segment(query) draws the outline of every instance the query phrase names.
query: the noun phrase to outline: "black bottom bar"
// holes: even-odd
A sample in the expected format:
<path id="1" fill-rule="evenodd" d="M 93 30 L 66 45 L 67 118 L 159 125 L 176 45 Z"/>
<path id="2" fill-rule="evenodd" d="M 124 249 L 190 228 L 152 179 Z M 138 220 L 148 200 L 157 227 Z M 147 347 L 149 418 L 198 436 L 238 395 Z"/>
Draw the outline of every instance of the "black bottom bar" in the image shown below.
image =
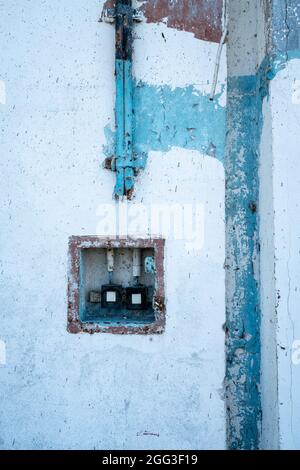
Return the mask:
<path id="1" fill-rule="evenodd" d="M 50 466 L 60 463 L 64 464 L 85 465 L 84 469 L 87 470 L 87 466 L 107 468 L 110 466 L 120 466 L 126 468 L 136 468 L 147 465 L 150 466 L 165 465 L 170 467 L 177 466 L 187 466 L 198 468 L 202 466 L 205 470 L 208 464 L 215 464 L 222 465 L 229 463 L 233 465 L 237 464 L 241 468 L 248 464 L 252 466 L 260 462 L 268 464 L 272 462 L 279 464 L 286 464 L 294 459 L 299 463 L 300 452 L 296 451 L 281 451 L 277 452 L 253 451 L 167 451 L 162 451 L 0 451 L 0 464 L 9 463 L 19 463 L 23 465 L 27 463 L 31 466 L 49 465 Z"/>

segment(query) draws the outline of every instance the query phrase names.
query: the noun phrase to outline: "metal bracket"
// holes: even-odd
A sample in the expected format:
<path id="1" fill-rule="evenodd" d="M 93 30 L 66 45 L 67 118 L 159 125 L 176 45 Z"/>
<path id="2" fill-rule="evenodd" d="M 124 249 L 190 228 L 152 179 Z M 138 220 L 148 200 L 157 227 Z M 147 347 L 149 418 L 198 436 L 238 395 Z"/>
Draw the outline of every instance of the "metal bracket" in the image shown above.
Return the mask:
<path id="1" fill-rule="evenodd" d="M 115 8 L 108 8 L 103 10 L 101 22 L 115 23 L 115 68 L 116 90 L 115 115 L 116 127 L 116 139 L 115 154 L 105 160 L 104 167 L 116 172 L 116 182 L 114 190 L 114 194 L 116 198 L 121 198 L 124 196 L 130 199 L 133 193 L 134 185 L 134 178 L 138 170 L 143 164 L 144 160 L 143 155 L 135 155 L 133 149 L 133 90 L 132 61 L 133 21 L 143 21 L 143 15 L 137 10 L 132 8 L 132 0 L 115 0 Z"/>
<path id="2" fill-rule="evenodd" d="M 115 22 L 116 16 L 116 12 L 115 8 L 105 8 L 107 9 L 103 9 L 101 16 L 100 22 L 103 22 L 112 24 Z M 144 20 L 144 16 L 142 12 L 136 9 L 133 9 L 133 20 L 136 22 L 141 22 Z"/>

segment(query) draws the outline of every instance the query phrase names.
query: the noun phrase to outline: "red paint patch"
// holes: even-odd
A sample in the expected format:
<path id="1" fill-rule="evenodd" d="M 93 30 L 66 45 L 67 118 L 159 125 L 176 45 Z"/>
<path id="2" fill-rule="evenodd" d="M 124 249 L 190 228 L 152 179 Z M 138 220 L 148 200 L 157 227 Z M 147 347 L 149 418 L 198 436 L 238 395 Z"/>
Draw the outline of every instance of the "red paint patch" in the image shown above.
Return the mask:
<path id="1" fill-rule="evenodd" d="M 223 0 L 148 0 L 138 9 L 144 13 L 148 23 L 156 23 L 163 22 L 168 27 L 179 30 L 193 33 L 196 38 L 207 41 L 220 43 L 222 32 L 222 12 Z M 109 0 L 105 2 L 104 8 L 113 8 L 114 4 L 114 0 Z"/>

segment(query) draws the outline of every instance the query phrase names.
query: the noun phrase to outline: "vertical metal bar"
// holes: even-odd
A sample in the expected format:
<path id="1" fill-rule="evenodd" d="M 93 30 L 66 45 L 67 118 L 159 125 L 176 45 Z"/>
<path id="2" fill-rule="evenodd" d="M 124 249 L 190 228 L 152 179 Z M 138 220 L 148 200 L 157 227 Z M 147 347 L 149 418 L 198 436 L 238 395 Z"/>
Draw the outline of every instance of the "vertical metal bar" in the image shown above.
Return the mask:
<path id="1" fill-rule="evenodd" d="M 116 115 L 116 168 L 117 176 L 115 190 L 115 196 L 129 195 L 133 187 L 133 175 L 132 142 L 132 122 L 133 108 L 132 85 L 132 33 L 133 19 L 132 0 L 116 0 L 116 62 L 115 66 L 116 80 L 116 107 L 115 111 Z"/>
<path id="2" fill-rule="evenodd" d="M 114 270 L 114 257 L 115 259 L 114 253 L 114 249 L 112 248 L 108 248 L 107 251 L 107 268 L 109 276 L 109 283 L 112 283 L 112 278 Z"/>
<path id="3" fill-rule="evenodd" d="M 133 257 L 132 261 L 133 275 L 134 278 L 137 278 L 137 283 L 138 281 L 138 279 L 141 275 L 141 259 L 142 255 L 141 250 L 140 248 L 134 248 L 133 251 Z"/>
<path id="4" fill-rule="evenodd" d="M 115 109 L 116 131 L 116 175 L 115 196 L 123 196 L 124 192 L 124 170 L 122 162 L 124 151 L 124 89 L 123 85 L 124 81 L 123 77 L 124 73 L 123 65 L 123 61 L 119 59 L 116 59 L 115 69 L 116 79 L 116 100 Z"/>

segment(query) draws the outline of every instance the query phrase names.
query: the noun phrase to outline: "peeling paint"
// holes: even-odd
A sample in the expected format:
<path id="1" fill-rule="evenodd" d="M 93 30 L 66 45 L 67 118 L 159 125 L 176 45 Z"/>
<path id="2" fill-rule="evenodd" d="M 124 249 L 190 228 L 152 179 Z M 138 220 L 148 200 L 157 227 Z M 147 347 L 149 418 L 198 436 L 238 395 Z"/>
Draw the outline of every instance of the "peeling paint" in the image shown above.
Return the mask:
<path id="1" fill-rule="evenodd" d="M 219 43 L 222 33 L 222 0 L 210 1 L 212 0 L 175 0 L 171 2 L 168 0 L 150 0 L 139 2 L 143 4 L 138 8 L 145 16 L 147 23 L 164 23 L 167 27 L 179 30 L 193 33 L 197 39 Z M 109 0 L 104 4 L 104 9 L 114 7 L 114 0 Z"/>
<path id="2" fill-rule="evenodd" d="M 256 75 L 231 77 L 228 81 L 228 117 L 227 128 L 229 129 L 225 162 L 227 191 L 226 196 L 227 248 L 226 268 L 227 272 L 227 359 L 226 390 L 228 410 L 228 446 L 234 449 L 259 449 L 261 429 L 260 364 L 260 314 L 259 246 L 258 231 L 259 222 L 258 213 L 258 181 L 259 147 L 263 123 L 262 108 L 263 100 L 269 93 L 269 84 L 287 64 L 289 60 L 300 58 L 299 49 L 289 50 L 289 45 L 296 45 L 289 41 L 281 28 L 281 41 L 279 41 L 278 31 L 274 31 L 272 51 L 266 55 L 259 68 Z M 275 6 L 272 14 L 277 15 Z"/>
<path id="3" fill-rule="evenodd" d="M 263 67 L 257 75 L 249 76 L 231 77 L 228 82 L 228 130 L 227 150 L 225 160 L 226 182 L 226 220 L 227 228 L 226 283 L 227 298 L 226 307 L 227 316 L 226 331 L 227 360 L 226 389 L 228 420 L 228 446 L 233 449 L 259 449 L 261 420 L 260 377 L 260 323 L 259 262 L 258 219 L 257 209 L 258 203 L 258 183 L 259 147 L 262 125 L 262 104 L 265 93 L 264 81 L 266 73 Z"/>
<path id="4" fill-rule="evenodd" d="M 227 360 L 226 387 L 228 430 L 228 446 L 233 449 L 256 449 L 260 447 L 262 410 L 260 386 L 261 364 L 260 325 L 261 321 L 260 302 L 260 283 L 259 262 L 260 250 L 259 231 L 258 182 L 259 152 L 263 121 L 262 101 L 269 96 L 269 84 L 286 65 L 291 60 L 299 58 L 299 17 L 300 9 L 299 2 L 292 0 L 275 0 L 272 5 L 265 3 L 266 12 L 270 15 L 271 25 L 269 49 L 258 68 L 256 74 L 231 77 L 228 82 L 228 134 L 225 164 L 227 193 L 226 199 L 227 248 L 226 269 L 227 273 L 226 282 L 227 299 L 226 306 L 227 319 L 226 330 Z"/>
<path id="5" fill-rule="evenodd" d="M 192 32 L 196 38 L 213 42 L 219 42 L 221 37 L 222 29 L 222 0 L 213 1 L 209 0 L 176 0 L 171 2 L 167 0 L 154 0 L 145 2 L 141 8 L 147 18 L 147 22 L 163 22 L 169 27 L 188 32 Z"/>
<path id="6" fill-rule="evenodd" d="M 183 89 L 179 88 L 171 89 L 167 86 L 154 87 L 140 81 L 134 81 L 132 75 L 132 43 L 133 9 L 132 0 L 118 0 L 104 4 L 106 9 L 115 5 L 116 39 L 116 57 L 115 66 L 116 88 L 115 123 L 116 128 L 113 147 L 109 149 L 109 145 L 104 145 L 104 151 L 108 151 L 103 166 L 116 172 L 116 182 L 114 190 L 114 194 L 117 198 L 126 195 L 130 200 L 134 190 L 134 177 L 138 170 L 145 167 L 148 153 L 152 150 L 160 150 L 167 151 L 173 146 L 199 150 L 202 153 L 223 160 L 225 137 L 224 133 L 225 125 L 225 112 L 217 101 L 224 92 L 224 85 L 213 103 L 208 96 L 200 93 L 191 85 Z M 202 28 L 201 16 L 205 13 L 206 2 L 159 2 L 144 3 L 141 7 L 149 22 L 159 21 L 168 15 L 167 26 L 186 31 L 193 31 L 197 37 L 198 27 Z M 213 5 L 222 7 L 222 1 L 210 4 L 210 10 Z M 210 18 L 215 20 L 219 17 L 207 14 L 206 19 Z M 106 134 L 112 133 L 106 129 Z M 210 29 L 205 27 L 205 32 Z"/>
<path id="7" fill-rule="evenodd" d="M 268 79 L 270 80 L 274 79 L 277 74 L 286 67 L 287 63 L 291 60 L 300 58 L 300 4 L 298 0 L 274 0 L 270 14 L 272 22 L 271 23 L 271 38 L 269 46 L 270 50 L 268 55 L 270 64 L 268 74 Z"/>
<path id="8" fill-rule="evenodd" d="M 210 101 L 209 96 L 200 92 L 193 86 L 172 89 L 168 86 L 157 87 L 141 82 L 134 82 L 133 103 L 134 112 L 133 125 L 133 139 L 134 167 L 144 169 L 149 151 L 167 151 L 174 146 L 198 151 L 218 159 L 222 163 L 224 159 L 225 135 L 226 109 L 217 102 L 224 92 L 224 88 L 216 97 L 216 102 Z M 115 134 L 108 125 L 105 130 L 106 142 L 103 150 L 107 158 L 114 155 L 115 141 Z"/>

